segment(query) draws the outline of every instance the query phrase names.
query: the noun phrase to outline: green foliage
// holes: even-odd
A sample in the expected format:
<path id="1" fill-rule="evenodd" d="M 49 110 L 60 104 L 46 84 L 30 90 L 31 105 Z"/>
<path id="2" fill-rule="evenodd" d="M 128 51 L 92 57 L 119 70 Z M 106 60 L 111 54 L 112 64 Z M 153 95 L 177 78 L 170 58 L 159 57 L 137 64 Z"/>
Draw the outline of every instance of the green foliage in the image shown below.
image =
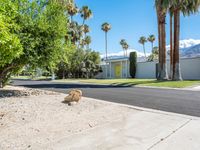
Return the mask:
<path id="1" fill-rule="evenodd" d="M 2 7 L 0 9 L 0 43 L 1 41 L 0 48 L 1 48 L 0 55 L 1 58 L 3 57 L 7 59 L 1 59 L 0 60 L 0 86 L 2 87 L 5 82 L 10 76 L 13 73 L 15 73 L 25 65 L 27 64 L 33 68 L 47 68 L 53 72 L 58 63 L 59 63 L 64 51 L 67 51 L 67 46 L 64 38 L 67 32 L 67 18 L 64 6 L 57 1 L 36 0 L 28 1 L 30 0 L 11 1 L 1 0 L 0 3 Z"/>
<path id="2" fill-rule="evenodd" d="M 23 55 L 25 62 L 33 66 L 40 67 L 44 67 L 48 66 L 49 68 L 54 69 L 58 62 L 62 53 L 64 50 L 66 46 L 64 41 L 64 37 L 67 31 L 66 30 L 67 22 L 66 17 L 64 13 L 64 9 L 59 3 L 52 1 L 48 2 L 45 6 L 45 4 L 38 5 L 34 0 L 30 5 L 29 7 L 23 9 L 27 11 L 28 9 L 32 8 L 32 11 L 27 12 L 29 13 L 22 14 L 21 19 L 21 24 L 23 24 L 23 26 L 21 32 L 21 37 L 23 44 L 25 50 Z M 34 14 L 33 15 L 34 12 L 38 12 Z"/>
<path id="3" fill-rule="evenodd" d="M 91 78 L 95 76 L 100 70 L 100 65 L 99 67 L 100 60 L 100 56 L 98 52 L 88 50 L 78 49 L 75 48 L 73 52 L 73 49 L 70 54 L 70 57 L 68 57 L 68 61 L 61 61 L 58 66 L 58 70 L 57 70 L 56 74 L 58 77 L 59 78 L 72 78 L 70 77 L 77 78 Z"/>
<path id="4" fill-rule="evenodd" d="M 11 63 L 14 59 L 19 57 L 22 53 L 22 45 L 20 44 L 20 40 L 18 35 L 17 32 L 19 31 L 20 27 L 16 22 L 17 20 L 17 16 L 18 14 L 16 6 L 14 3 L 5 0 L 1 0 L 0 3 L 0 44 L 0 68 L 5 66 L 6 64 Z"/>
<path id="5" fill-rule="evenodd" d="M 159 48 L 158 47 L 154 47 L 152 51 L 152 54 L 148 56 L 148 60 L 146 60 L 150 62 L 153 61 L 158 60 L 159 50 Z"/>
<path id="6" fill-rule="evenodd" d="M 130 74 L 132 78 L 135 78 L 136 74 L 137 60 L 137 53 L 135 52 L 131 52 L 130 55 L 129 60 L 130 58 L 129 62 L 130 60 Z"/>

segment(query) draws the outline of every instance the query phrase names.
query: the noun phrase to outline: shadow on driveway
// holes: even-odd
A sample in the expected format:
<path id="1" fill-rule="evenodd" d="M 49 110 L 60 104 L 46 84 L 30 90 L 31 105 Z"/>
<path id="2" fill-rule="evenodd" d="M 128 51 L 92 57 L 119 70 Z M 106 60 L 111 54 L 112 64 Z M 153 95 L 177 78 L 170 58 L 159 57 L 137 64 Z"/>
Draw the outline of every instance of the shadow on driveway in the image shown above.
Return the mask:
<path id="1" fill-rule="evenodd" d="M 83 89 L 86 88 L 121 88 L 132 87 L 132 85 L 103 85 L 97 84 L 81 83 L 68 83 L 58 82 L 60 83 L 56 82 L 52 82 L 44 80 L 37 80 L 33 81 L 31 80 L 15 79 L 14 81 L 13 79 L 12 85 L 28 87 L 29 88 L 42 88 L 46 89 L 51 88 L 66 89 L 79 88 Z"/>

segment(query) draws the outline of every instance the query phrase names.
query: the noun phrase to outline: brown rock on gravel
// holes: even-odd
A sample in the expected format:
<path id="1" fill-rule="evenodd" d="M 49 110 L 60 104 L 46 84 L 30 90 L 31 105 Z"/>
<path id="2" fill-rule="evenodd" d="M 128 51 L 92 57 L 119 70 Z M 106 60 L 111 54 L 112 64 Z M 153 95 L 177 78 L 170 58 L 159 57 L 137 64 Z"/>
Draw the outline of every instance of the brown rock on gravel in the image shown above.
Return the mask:
<path id="1" fill-rule="evenodd" d="M 77 89 L 73 89 L 73 91 L 72 89 L 64 99 L 64 102 L 69 104 L 70 106 L 71 104 L 71 102 L 79 102 L 81 99 L 82 95 L 82 91 Z"/>

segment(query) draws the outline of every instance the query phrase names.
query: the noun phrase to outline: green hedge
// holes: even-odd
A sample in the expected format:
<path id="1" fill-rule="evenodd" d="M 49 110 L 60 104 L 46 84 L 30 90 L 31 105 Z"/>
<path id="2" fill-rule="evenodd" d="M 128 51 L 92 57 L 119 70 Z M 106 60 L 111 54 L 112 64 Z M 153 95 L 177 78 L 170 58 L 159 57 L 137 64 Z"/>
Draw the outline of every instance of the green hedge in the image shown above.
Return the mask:
<path id="1" fill-rule="evenodd" d="M 135 52 L 131 52 L 130 55 L 129 59 L 130 63 L 130 68 L 129 66 L 130 70 L 129 71 L 132 78 L 135 78 L 136 74 L 137 58 L 137 53 Z"/>

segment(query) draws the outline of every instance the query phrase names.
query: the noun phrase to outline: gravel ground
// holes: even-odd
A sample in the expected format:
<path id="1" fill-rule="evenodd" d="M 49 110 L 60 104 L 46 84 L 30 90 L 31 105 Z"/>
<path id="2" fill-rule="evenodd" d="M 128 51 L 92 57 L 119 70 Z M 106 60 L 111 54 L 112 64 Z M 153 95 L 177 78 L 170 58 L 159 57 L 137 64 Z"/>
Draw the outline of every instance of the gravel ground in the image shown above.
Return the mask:
<path id="1" fill-rule="evenodd" d="M 69 106 L 62 102 L 66 95 L 58 93 L 32 89 L 28 89 L 19 87 L 14 87 L 10 86 L 0 91 L 2 98 L 0 98 L 0 150 L 12 150 L 35 149 L 39 150 L 42 149 L 47 149 L 47 145 L 49 146 L 50 144 L 72 135 L 88 130 L 92 129 L 98 126 L 101 126 L 119 119 L 121 119 L 133 110 L 129 108 L 116 105 L 109 103 L 98 101 L 88 98 L 83 97 L 79 103 Z"/>

